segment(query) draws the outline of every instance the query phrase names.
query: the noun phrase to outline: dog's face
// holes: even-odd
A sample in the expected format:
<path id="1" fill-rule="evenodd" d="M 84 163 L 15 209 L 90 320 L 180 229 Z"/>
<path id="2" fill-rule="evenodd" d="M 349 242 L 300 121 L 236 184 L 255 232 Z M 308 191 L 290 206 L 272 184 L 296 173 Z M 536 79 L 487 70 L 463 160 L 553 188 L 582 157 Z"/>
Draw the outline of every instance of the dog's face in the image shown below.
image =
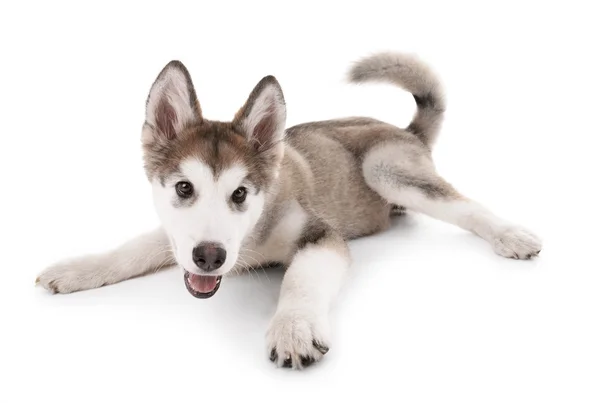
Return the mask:
<path id="1" fill-rule="evenodd" d="M 184 270 L 186 285 L 191 294 L 200 298 L 211 297 L 219 288 L 221 277 L 235 266 L 244 241 L 252 232 L 262 213 L 266 198 L 277 176 L 283 155 L 283 141 L 286 114 L 284 98 L 278 82 L 271 76 L 263 78 L 251 93 L 249 98 L 230 123 L 204 120 L 188 70 L 180 62 L 170 62 L 161 72 L 153 85 L 147 100 L 146 117 L 142 137 L 146 173 L 151 183 L 156 211 L 164 229 L 168 235 L 177 261 Z"/>

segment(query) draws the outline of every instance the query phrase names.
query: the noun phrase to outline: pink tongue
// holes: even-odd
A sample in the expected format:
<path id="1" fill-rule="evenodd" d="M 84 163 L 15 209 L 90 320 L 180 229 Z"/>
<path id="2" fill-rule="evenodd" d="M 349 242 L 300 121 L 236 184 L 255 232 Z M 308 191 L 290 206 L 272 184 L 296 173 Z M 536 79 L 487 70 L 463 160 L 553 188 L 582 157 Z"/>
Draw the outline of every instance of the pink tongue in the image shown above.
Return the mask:
<path id="1" fill-rule="evenodd" d="M 205 276 L 193 274 L 189 273 L 188 282 L 192 289 L 198 292 L 202 293 L 206 293 L 210 292 L 214 290 L 217 284 L 217 276 Z"/>

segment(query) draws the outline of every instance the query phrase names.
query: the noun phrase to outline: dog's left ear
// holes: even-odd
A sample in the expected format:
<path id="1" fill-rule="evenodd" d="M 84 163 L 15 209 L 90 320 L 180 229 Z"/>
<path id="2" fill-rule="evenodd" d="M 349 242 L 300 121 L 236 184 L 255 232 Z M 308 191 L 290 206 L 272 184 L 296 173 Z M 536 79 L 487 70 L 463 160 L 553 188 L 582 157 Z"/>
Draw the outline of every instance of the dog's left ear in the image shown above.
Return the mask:
<path id="1" fill-rule="evenodd" d="M 243 132 L 250 143 L 260 152 L 270 150 L 282 142 L 284 136 L 286 121 L 286 106 L 282 90 L 277 80 L 272 76 L 266 76 L 254 88 L 245 104 L 238 112 L 233 120 L 233 124 Z"/>
<path id="2" fill-rule="evenodd" d="M 167 141 L 175 139 L 187 125 L 198 122 L 202 120 L 201 111 L 190 75 L 186 67 L 179 61 L 175 60 L 168 63 L 162 70 L 151 87 L 146 103 L 146 116 L 143 137 L 144 142 L 161 141 Z"/>

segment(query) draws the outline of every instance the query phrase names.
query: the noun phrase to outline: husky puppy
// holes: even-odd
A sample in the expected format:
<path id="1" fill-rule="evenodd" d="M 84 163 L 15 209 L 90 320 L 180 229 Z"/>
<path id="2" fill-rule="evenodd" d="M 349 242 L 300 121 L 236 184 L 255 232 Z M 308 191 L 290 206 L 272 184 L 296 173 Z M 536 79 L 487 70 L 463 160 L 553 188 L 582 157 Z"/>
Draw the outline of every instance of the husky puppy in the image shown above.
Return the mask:
<path id="1" fill-rule="evenodd" d="M 266 76 L 255 87 L 244 104 L 229 122 L 213 121 L 204 117 L 188 70 L 180 61 L 172 61 L 164 67 L 151 87 L 146 103 L 146 113 L 141 135 L 145 172 L 152 188 L 154 204 L 162 226 L 104 254 L 83 256 L 57 263 L 40 274 L 36 282 L 53 293 L 68 293 L 112 284 L 168 266 L 178 266 L 182 271 L 183 282 L 191 295 L 198 298 L 210 298 L 217 292 L 225 276 L 255 266 L 277 263 L 285 267 L 278 305 L 267 332 L 267 356 L 280 367 L 303 368 L 319 360 L 328 352 L 330 343 L 329 312 L 351 263 L 346 241 L 382 231 L 389 226 L 391 216 L 409 209 L 458 226 L 486 240 L 497 254 L 508 258 L 529 259 L 541 252 L 541 242 L 534 234 L 497 216 L 487 208 L 463 195 L 436 173 L 431 154 L 444 115 L 445 101 L 439 81 L 429 68 L 416 57 L 403 54 L 379 53 L 357 61 L 348 72 L 350 82 L 389 82 L 413 94 L 417 108 L 412 122 L 404 129 L 373 119 L 358 117 L 305 123 L 286 129 L 286 106 L 281 87 L 273 76 Z"/>

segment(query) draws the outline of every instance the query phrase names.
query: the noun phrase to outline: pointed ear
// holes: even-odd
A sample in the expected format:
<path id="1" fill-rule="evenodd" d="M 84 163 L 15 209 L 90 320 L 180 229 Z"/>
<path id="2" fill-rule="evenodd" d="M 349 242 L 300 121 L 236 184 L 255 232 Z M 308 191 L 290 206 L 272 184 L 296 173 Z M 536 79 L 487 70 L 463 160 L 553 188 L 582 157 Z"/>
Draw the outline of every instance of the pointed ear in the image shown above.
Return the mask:
<path id="1" fill-rule="evenodd" d="M 272 76 L 266 76 L 254 88 L 245 104 L 238 112 L 233 121 L 234 125 L 240 129 L 245 135 L 249 142 L 260 152 L 268 150 L 281 143 L 284 136 L 286 121 L 286 106 L 282 90 L 277 80 Z"/>
<path id="2" fill-rule="evenodd" d="M 194 122 L 198 122 L 202 120 L 200 108 L 189 72 L 185 66 L 179 61 L 174 60 L 167 64 L 162 70 L 153 84 L 146 102 L 146 113 L 143 137 L 144 142 L 156 140 L 171 140 L 177 137 L 186 126 Z"/>

